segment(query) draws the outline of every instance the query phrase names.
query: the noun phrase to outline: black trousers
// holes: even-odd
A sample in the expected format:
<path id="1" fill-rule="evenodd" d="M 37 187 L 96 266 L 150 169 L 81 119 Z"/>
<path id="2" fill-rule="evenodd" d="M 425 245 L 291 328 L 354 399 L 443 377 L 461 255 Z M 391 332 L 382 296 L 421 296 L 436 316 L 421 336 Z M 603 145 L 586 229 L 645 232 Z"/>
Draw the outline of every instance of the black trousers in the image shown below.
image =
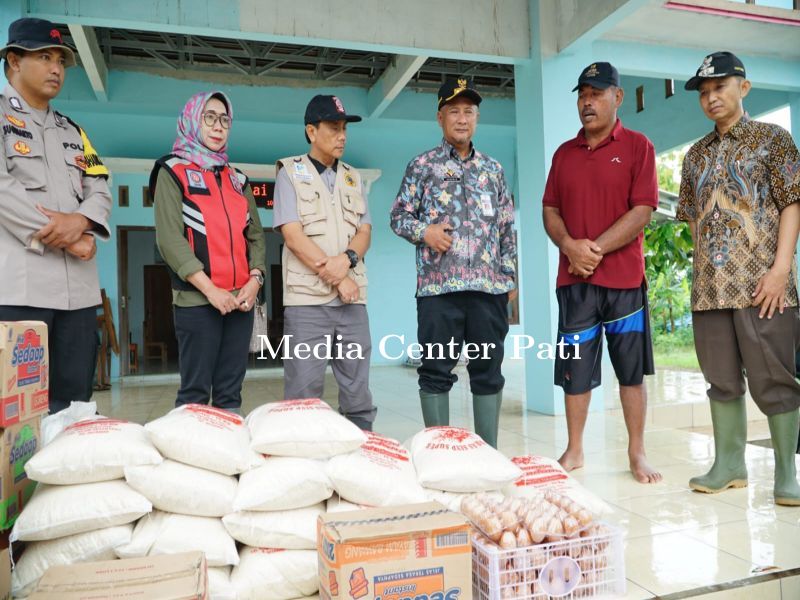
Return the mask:
<path id="1" fill-rule="evenodd" d="M 93 381 L 99 343 L 96 320 L 96 307 L 91 307 L 74 310 L 60 310 L 22 306 L 0 305 L 0 321 L 15 321 L 32 320 L 45 322 L 48 329 L 49 367 L 49 410 L 51 414 L 68 407 L 71 401 L 90 401 L 93 390 Z"/>
<path id="2" fill-rule="evenodd" d="M 443 393 L 449 391 L 458 378 L 452 371 L 457 363 L 462 343 L 478 344 L 480 349 L 471 351 L 472 358 L 467 365 L 472 393 L 478 395 L 494 394 L 502 390 L 505 381 L 501 371 L 504 354 L 504 341 L 509 329 L 507 314 L 508 293 L 494 295 L 486 293 L 469 291 L 417 298 L 418 342 L 423 345 L 421 365 L 418 369 L 420 390 L 429 393 Z M 425 347 L 429 344 L 443 345 L 444 351 L 440 353 L 437 345 L 431 352 Z M 450 352 L 448 345 L 451 341 L 456 352 Z"/>
<path id="3" fill-rule="evenodd" d="M 210 398 L 214 407 L 226 409 L 237 409 L 241 407 L 241 389 L 247 366 L 250 339 L 253 327 L 253 312 L 236 311 L 222 316 L 217 309 L 210 305 L 193 307 L 174 307 L 175 330 L 178 343 L 181 382 L 176 401 L 176 406 L 191 403 L 207 404 Z"/>

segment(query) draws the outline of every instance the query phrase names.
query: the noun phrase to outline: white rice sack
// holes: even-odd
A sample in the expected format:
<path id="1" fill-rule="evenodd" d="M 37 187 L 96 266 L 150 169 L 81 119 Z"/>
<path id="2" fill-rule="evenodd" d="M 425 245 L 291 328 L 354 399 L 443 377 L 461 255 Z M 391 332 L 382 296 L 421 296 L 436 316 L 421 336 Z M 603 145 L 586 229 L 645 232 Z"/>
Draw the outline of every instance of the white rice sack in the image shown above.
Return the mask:
<path id="1" fill-rule="evenodd" d="M 198 516 L 221 517 L 232 512 L 232 504 L 236 494 L 237 478 L 187 465 L 167 459 L 162 464 L 155 466 L 131 467 L 125 468 L 125 477 L 130 486 L 149 499 L 155 508 L 169 512 Z"/>
<path id="2" fill-rule="evenodd" d="M 120 420 L 101 417 L 83 420 L 68 426 L 49 444 L 45 446 L 26 463 L 25 470 L 29 479 L 48 484 L 79 484 L 124 478 L 124 466 L 159 465 L 163 459 L 151 442 L 144 428 L 138 424 Z"/>
<path id="3" fill-rule="evenodd" d="M 87 402 L 79 401 L 72 401 L 68 407 L 56 413 L 44 417 L 41 422 L 41 438 L 42 446 L 46 446 L 59 434 L 68 426 L 81 420 L 95 418 L 97 410 L 96 402 L 92 401 Z"/>
<path id="4" fill-rule="evenodd" d="M 113 549 L 130 541 L 133 525 L 127 524 L 68 536 L 48 541 L 35 542 L 28 544 L 23 554 L 16 562 L 12 575 L 12 596 L 24 598 L 29 595 L 44 573 L 53 566 L 105 560 L 112 560 L 117 557 Z"/>
<path id="5" fill-rule="evenodd" d="M 454 492 L 477 492 L 501 489 L 521 476 L 521 470 L 508 459 L 481 439 L 477 434 L 462 428 L 445 426 L 428 428 L 419 432 L 407 443 L 416 469 L 418 481 L 423 487 Z"/>
<path id="6" fill-rule="evenodd" d="M 504 489 L 507 496 L 528 497 L 535 497 L 548 490 L 552 490 L 568 497 L 596 515 L 606 515 L 613 512 L 612 508 L 598 496 L 586 489 L 566 472 L 557 460 L 540 456 L 527 455 L 514 457 L 510 460 L 522 470 L 522 475 Z"/>
<path id="7" fill-rule="evenodd" d="M 209 600 L 237 600 L 236 592 L 232 586 L 230 578 L 232 567 L 208 567 L 207 571 L 208 577 Z"/>
<path id="8" fill-rule="evenodd" d="M 219 518 L 192 516 L 155 511 L 144 517 L 137 523 L 130 542 L 116 549 L 117 557 L 122 558 L 130 558 L 197 551 L 204 552 L 208 566 L 219 567 L 238 564 L 239 559 L 234 540 L 227 531 Z"/>
<path id="9" fill-rule="evenodd" d="M 179 462 L 228 475 L 235 475 L 263 463 L 263 458 L 251 449 L 249 432 L 242 417 L 229 411 L 198 404 L 185 404 L 174 409 L 164 416 L 144 425 L 153 443 L 165 457 Z"/>
<path id="10" fill-rule="evenodd" d="M 461 503 L 464 497 L 473 495 L 473 493 L 465 493 L 447 492 L 439 490 L 430 489 L 426 489 L 426 499 L 430 501 L 436 501 L 448 508 L 449 510 L 461 513 Z M 502 492 L 486 492 L 487 496 L 499 502 L 503 500 L 504 496 Z"/>
<path id="11" fill-rule="evenodd" d="M 232 569 L 231 582 L 237 594 L 238 600 L 288 600 L 315 594 L 319 591 L 317 567 L 317 552 L 310 550 L 278 550 L 245 546 L 240 553 L 240 564 Z"/>
<path id="12" fill-rule="evenodd" d="M 359 449 L 351 453 L 335 456 L 328 461 L 326 471 L 340 497 L 356 504 L 376 506 L 392 506 L 422 502 L 426 500 L 424 491 L 417 481 L 417 476 L 408 451 L 396 440 L 371 432 L 367 432 L 368 439 Z"/>
<path id="13" fill-rule="evenodd" d="M 307 399 L 303 400 L 293 400 L 264 404 L 249 414 L 246 420 L 251 434 L 251 446 L 255 451 L 269 455 L 290 456 L 310 458 L 326 458 L 355 450 L 366 441 L 366 435 L 355 425 L 332 409 L 320 399 Z"/>
<path id="14" fill-rule="evenodd" d="M 360 510 L 373 507 L 366 505 L 360 505 L 352 503 L 340 498 L 335 492 L 332 497 L 327 500 L 326 505 L 326 512 L 329 513 L 346 512 Z"/>
<path id="15" fill-rule="evenodd" d="M 325 471 L 325 466 L 322 461 L 311 459 L 287 457 L 266 457 L 264 464 L 240 475 L 236 496 L 233 503 L 233 511 L 250 510 L 287 510 L 316 504 L 330 497 L 333 492 L 333 487 Z"/>
<path id="16" fill-rule="evenodd" d="M 317 518 L 326 511 L 321 503 L 310 507 L 284 511 L 244 511 L 227 515 L 221 519 L 230 534 L 235 540 L 249 546 L 268 548 L 295 549 L 315 549 L 317 540 Z"/>
<path id="17" fill-rule="evenodd" d="M 11 532 L 10 541 L 42 541 L 125 524 L 133 522 L 152 510 L 152 504 L 144 496 L 133 489 L 121 480 L 66 486 L 54 486 L 39 484 L 34 494 L 18 518 Z"/>

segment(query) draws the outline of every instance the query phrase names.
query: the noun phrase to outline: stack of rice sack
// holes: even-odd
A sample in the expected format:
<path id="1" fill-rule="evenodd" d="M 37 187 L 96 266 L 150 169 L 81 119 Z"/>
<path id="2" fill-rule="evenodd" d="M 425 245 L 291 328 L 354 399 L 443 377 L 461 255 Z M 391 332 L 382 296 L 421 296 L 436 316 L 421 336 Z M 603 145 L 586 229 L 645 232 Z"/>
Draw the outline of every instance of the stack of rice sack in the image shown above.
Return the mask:
<path id="1" fill-rule="evenodd" d="M 224 517 L 223 522 L 233 538 L 244 544 L 240 551 L 240 563 L 232 571 L 231 582 L 239 600 L 286 600 L 318 593 L 316 538 L 317 519 L 325 510 L 324 502 L 333 494 L 333 485 L 326 472 L 326 459 L 356 451 L 366 440 L 366 434 L 319 399 L 280 401 L 263 405 L 248 415 L 247 424 L 250 431 L 252 449 L 267 456 L 261 465 L 242 474 L 233 504 L 234 511 Z"/>
<path id="2" fill-rule="evenodd" d="M 462 428 L 441 426 L 423 429 L 407 442 L 419 484 L 425 489 L 428 499 L 438 501 L 454 511 L 460 511 L 462 497 L 475 492 L 493 492 L 496 498 L 502 496 L 501 490 L 522 476 L 520 468 L 474 433 Z"/>
<path id="3" fill-rule="evenodd" d="M 204 551 L 209 569 L 209 587 L 213 598 L 233 597 L 229 579 L 231 567 L 239 564 L 239 556 L 234 540 L 223 525 L 222 517 L 232 512 L 238 484 L 236 475 L 263 463 L 263 457 L 251 450 L 249 433 L 242 417 L 228 411 L 203 405 L 189 404 L 178 407 L 164 416 L 145 425 L 151 441 L 164 457 L 164 461 L 157 465 L 130 466 L 125 469 L 125 478 L 129 485 L 151 501 L 155 510 L 137 524 L 130 542 L 116 550 L 120 559 L 194 551 Z"/>
<path id="4" fill-rule="evenodd" d="M 24 551 L 17 561 L 12 576 L 12 590 L 15 597 L 26 597 L 47 569 L 52 566 L 111 559 L 116 558 L 115 549 L 131 541 L 134 521 L 151 512 L 153 505 L 147 497 L 127 484 L 123 478 L 125 468 L 156 469 L 164 461 L 141 425 L 120 420 L 92 417 L 69 426 L 31 458 L 26 467 L 27 477 L 39 483 L 36 492 L 19 517 L 10 535 L 10 542 L 28 542 Z"/>

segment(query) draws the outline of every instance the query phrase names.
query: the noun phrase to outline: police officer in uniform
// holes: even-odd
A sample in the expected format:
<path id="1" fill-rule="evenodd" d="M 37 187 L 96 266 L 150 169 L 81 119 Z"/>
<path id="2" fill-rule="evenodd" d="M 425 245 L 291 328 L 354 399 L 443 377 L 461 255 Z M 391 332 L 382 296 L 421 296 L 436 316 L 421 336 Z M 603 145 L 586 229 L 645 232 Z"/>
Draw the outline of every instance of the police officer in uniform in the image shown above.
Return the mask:
<path id="1" fill-rule="evenodd" d="M 375 415 L 369 384 L 369 366 L 371 342 L 366 306 L 367 278 L 363 258 L 370 244 L 371 225 L 364 186 L 358 170 L 340 160 L 344 152 L 347 123 L 360 121 L 361 117 L 347 114 L 339 98 L 335 96 L 317 95 L 308 104 L 305 115 L 306 140 L 311 144 L 309 153 L 281 159 L 277 162 L 273 225 L 281 231 L 285 241 L 282 261 L 285 314 L 285 332 L 291 346 L 306 342 L 311 347 L 330 340 L 332 358 L 331 365 L 339 387 L 339 411 L 363 430 L 371 430 Z M 322 397 L 327 358 L 312 355 L 308 357 L 284 360 L 285 399 Z M 346 355 L 347 349 L 360 349 L 359 354 Z"/>
<path id="2" fill-rule="evenodd" d="M 95 238 L 109 239 L 107 219 L 112 205 L 107 182 L 108 171 L 98 157 L 84 131 L 71 120 L 53 109 L 49 104 L 61 90 L 66 68 L 75 64 L 74 52 L 63 43 L 59 32 L 51 22 L 40 19 L 22 18 L 10 24 L 8 42 L 0 51 L 8 84 L 0 96 L 0 118 L 2 122 L 2 158 L 0 167 L 0 321 L 39 320 L 48 325 L 50 368 L 50 412 L 56 412 L 67 407 L 71 401 L 90 401 L 97 348 L 96 307 L 101 301 L 95 257 Z"/>

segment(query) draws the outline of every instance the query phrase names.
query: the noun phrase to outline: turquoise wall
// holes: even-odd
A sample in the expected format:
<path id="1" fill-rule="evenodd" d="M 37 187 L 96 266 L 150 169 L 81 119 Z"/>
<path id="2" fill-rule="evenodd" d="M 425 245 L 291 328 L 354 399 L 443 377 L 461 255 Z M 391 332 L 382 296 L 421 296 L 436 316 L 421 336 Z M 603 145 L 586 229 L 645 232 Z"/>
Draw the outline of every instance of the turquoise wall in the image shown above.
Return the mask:
<path id="1" fill-rule="evenodd" d="M 108 104 L 97 102 L 81 69 L 70 69 L 63 92 L 53 104 L 84 127 L 101 156 L 155 158 L 169 151 L 174 139 L 177 114 L 190 94 L 206 89 L 223 89 L 232 99 L 235 120 L 230 139 L 230 158 L 235 162 L 271 164 L 281 157 L 306 151 L 302 122 L 306 102 L 315 93 L 336 93 L 350 112 L 363 113 L 366 102 L 366 90 L 355 88 L 320 88 L 220 86 L 204 82 L 170 79 L 142 73 L 110 72 Z M 382 175 L 371 187 L 369 202 L 374 225 L 371 249 L 366 258 L 371 277 L 368 307 L 374 347 L 373 363 L 388 363 L 377 351 L 378 341 L 387 334 L 406 335 L 406 344 L 416 340 L 414 247 L 392 233 L 388 225 L 388 214 L 409 159 L 439 143 L 442 133 L 435 121 L 435 95 L 405 92 L 383 117 L 350 125 L 345 160 L 360 168 L 381 169 Z M 113 176 L 115 204 L 111 216 L 112 239 L 99 247 L 98 258 L 101 282 L 112 300 L 115 317 L 119 315 L 118 300 L 116 227 L 122 225 L 153 226 L 153 209 L 142 206 L 141 190 L 147 183 L 146 175 L 122 174 Z M 510 187 L 516 183 L 515 136 L 513 125 L 513 100 L 488 98 L 482 105 L 481 119 L 475 139 L 476 147 L 498 159 L 505 167 Z M 129 186 L 129 207 L 123 209 L 116 204 L 116 189 L 121 185 Z M 260 215 L 265 228 L 272 225 L 272 212 L 261 209 Z M 417 120 L 401 118 L 416 114 Z"/>

